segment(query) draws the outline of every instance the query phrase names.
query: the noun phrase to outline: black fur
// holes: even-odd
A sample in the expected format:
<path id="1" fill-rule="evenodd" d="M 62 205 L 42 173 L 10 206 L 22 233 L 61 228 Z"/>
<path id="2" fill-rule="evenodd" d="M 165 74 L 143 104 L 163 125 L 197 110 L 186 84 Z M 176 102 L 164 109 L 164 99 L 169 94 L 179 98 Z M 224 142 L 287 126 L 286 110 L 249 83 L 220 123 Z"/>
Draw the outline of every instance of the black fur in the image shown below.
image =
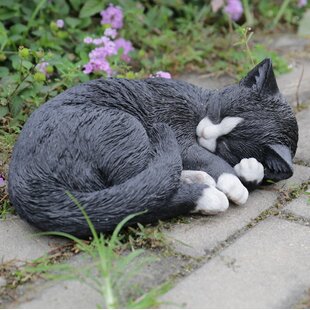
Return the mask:
<path id="1" fill-rule="evenodd" d="M 205 90 L 184 82 L 158 78 L 142 80 L 101 79 L 82 84 L 66 91 L 44 104 L 32 114 L 25 125 L 15 146 L 9 172 L 9 193 L 11 201 L 20 216 L 41 229 L 62 231 L 82 237 L 88 236 L 90 232 L 82 213 L 64 192 L 70 191 L 83 206 L 98 231 L 110 231 L 127 215 L 146 210 L 146 214 L 136 217 L 133 221 L 150 222 L 187 213 L 193 210 L 206 185 L 180 183 L 181 169 L 204 170 L 216 179 L 224 172 L 235 174 L 233 166 L 246 157 L 254 157 L 264 165 L 266 178 L 277 180 L 289 177 L 293 172 L 287 155 L 287 149 L 291 159 L 295 154 L 298 137 L 297 123 L 291 109 L 277 89 L 270 61 L 267 59 L 251 71 L 247 77 L 239 84 L 216 91 Z M 195 132 L 198 122 L 206 116 L 216 123 L 226 116 L 239 116 L 245 119 L 229 135 L 219 138 L 215 155 L 198 145 Z"/>

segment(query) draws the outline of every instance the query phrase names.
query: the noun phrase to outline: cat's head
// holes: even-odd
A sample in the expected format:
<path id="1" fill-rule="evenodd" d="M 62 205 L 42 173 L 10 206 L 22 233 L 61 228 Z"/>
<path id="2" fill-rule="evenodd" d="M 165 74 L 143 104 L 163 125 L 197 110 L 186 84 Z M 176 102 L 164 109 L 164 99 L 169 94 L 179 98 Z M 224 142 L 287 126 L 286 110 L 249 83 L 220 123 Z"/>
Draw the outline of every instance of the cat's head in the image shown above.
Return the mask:
<path id="1" fill-rule="evenodd" d="M 262 163 L 265 169 L 265 179 L 270 179 L 276 181 L 290 177 L 293 173 L 292 159 L 296 152 L 298 137 L 298 128 L 296 119 L 292 109 L 285 99 L 280 93 L 277 84 L 270 59 L 265 59 L 247 74 L 247 76 L 241 80 L 239 84 L 227 87 L 217 92 L 212 96 L 210 113 L 209 117 L 213 123 L 219 123 L 226 117 L 238 117 L 242 119 L 230 133 L 221 136 L 217 139 L 216 148 L 214 152 L 223 158 L 233 166 L 238 163 L 243 158 L 253 157 Z"/>

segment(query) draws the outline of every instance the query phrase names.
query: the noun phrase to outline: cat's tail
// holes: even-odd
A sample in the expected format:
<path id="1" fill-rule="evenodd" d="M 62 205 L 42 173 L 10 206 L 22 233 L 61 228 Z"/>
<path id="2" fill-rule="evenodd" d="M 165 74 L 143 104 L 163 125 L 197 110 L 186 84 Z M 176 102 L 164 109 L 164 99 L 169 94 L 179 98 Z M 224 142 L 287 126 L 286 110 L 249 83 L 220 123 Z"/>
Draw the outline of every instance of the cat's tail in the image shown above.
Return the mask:
<path id="1" fill-rule="evenodd" d="M 151 222 L 168 216 L 182 214 L 190 211 L 185 208 L 178 210 L 172 206 L 173 210 L 169 210 L 169 200 L 179 187 L 182 164 L 179 147 L 174 134 L 166 124 L 156 124 L 152 133 L 152 142 L 154 146 L 154 157 L 145 170 L 134 177 L 121 184 L 95 192 L 87 192 L 69 191 L 84 209 L 94 225 L 97 231 L 103 232 L 112 231 L 120 221 L 130 214 L 145 211 L 147 212 L 135 218 L 130 222 Z M 29 222 L 41 229 L 49 231 L 59 231 L 69 233 L 81 237 L 90 236 L 90 231 L 86 221 L 81 211 L 71 199 L 66 191 L 60 188 L 49 188 L 40 183 L 40 191 L 36 194 L 35 192 L 29 193 L 30 201 L 15 202 L 15 206 L 18 213 Z M 44 187 L 44 193 L 41 192 Z"/>

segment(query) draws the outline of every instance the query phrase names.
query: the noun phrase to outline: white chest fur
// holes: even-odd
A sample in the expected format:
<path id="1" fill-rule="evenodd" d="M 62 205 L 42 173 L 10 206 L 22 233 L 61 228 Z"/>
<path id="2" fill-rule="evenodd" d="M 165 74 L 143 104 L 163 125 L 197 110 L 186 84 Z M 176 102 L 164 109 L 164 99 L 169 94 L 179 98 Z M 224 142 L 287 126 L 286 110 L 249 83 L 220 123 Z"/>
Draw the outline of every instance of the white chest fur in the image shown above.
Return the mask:
<path id="1" fill-rule="evenodd" d="M 196 129 L 196 134 L 198 137 L 198 141 L 201 146 L 207 149 L 213 153 L 216 149 L 216 141 L 220 136 L 225 135 L 232 131 L 239 123 L 243 121 L 243 118 L 237 117 L 225 117 L 219 124 L 215 124 L 207 117 L 206 117 L 200 121 Z"/>

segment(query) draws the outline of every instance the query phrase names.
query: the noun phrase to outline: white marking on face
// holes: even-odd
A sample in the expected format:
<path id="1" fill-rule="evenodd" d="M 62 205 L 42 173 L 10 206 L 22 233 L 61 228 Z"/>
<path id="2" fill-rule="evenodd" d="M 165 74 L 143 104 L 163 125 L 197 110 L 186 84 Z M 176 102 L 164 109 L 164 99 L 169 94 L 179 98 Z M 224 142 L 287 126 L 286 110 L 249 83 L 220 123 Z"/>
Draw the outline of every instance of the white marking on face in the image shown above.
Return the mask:
<path id="1" fill-rule="evenodd" d="M 249 194 L 247 189 L 241 182 L 238 177 L 232 174 L 227 173 L 223 173 L 218 179 L 217 184 L 217 188 L 227 195 L 226 196 L 230 199 L 230 200 L 239 205 L 243 204 L 247 201 L 248 197 Z"/>
<path id="2" fill-rule="evenodd" d="M 204 188 L 202 196 L 198 199 L 197 204 L 195 210 L 191 212 L 193 213 L 212 214 L 216 214 L 222 212 L 224 212 L 229 206 L 229 202 L 227 198 L 224 193 L 218 190 L 214 187 L 210 187 L 205 189 Z"/>
<path id="3" fill-rule="evenodd" d="M 212 152 L 214 152 L 216 149 L 216 140 L 215 138 L 211 139 L 204 139 L 203 137 L 199 137 L 198 139 L 199 145 L 200 145 L 206 149 Z"/>
<path id="4" fill-rule="evenodd" d="M 214 152 L 216 148 L 216 141 L 220 136 L 225 135 L 231 132 L 239 123 L 243 121 L 243 118 L 237 117 L 225 117 L 219 124 L 215 124 L 207 117 L 206 117 L 200 121 L 196 129 L 196 134 L 198 137 L 198 141 L 200 145 L 212 152 Z"/>
<path id="5" fill-rule="evenodd" d="M 239 177 L 249 182 L 254 182 L 259 183 L 263 180 L 264 176 L 264 169 L 263 165 L 254 158 L 245 158 L 240 161 L 240 163 L 234 166 L 234 169 Z"/>
<path id="6" fill-rule="evenodd" d="M 203 171 L 189 170 L 183 170 L 181 173 L 181 181 L 188 184 L 198 183 L 199 184 L 204 184 L 215 187 L 216 186 L 216 182 L 215 181 L 210 175 Z"/>

